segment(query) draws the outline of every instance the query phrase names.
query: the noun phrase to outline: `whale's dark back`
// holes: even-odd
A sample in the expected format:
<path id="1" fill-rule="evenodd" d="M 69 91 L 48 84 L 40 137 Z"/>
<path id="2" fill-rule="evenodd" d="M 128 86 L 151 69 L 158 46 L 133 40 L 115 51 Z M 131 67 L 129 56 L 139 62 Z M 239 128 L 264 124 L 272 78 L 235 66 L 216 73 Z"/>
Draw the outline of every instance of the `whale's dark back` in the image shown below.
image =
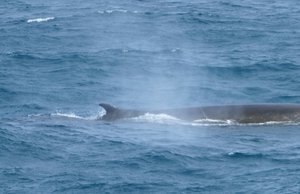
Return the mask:
<path id="1" fill-rule="evenodd" d="M 137 110 L 122 109 L 118 108 L 117 108 L 109 104 L 103 103 L 98 104 L 106 111 L 106 113 L 101 119 L 101 120 L 112 121 L 124 118 L 130 118 L 139 116 L 144 114 L 145 113 Z"/>
<path id="2" fill-rule="evenodd" d="M 106 114 L 101 119 L 110 121 L 125 118 L 129 118 L 138 116 L 142 115 L 146 113 L 152 113 L 156 114 L 161 113 L 167 114 L 178 118 L 183 120 L 192 121 L 200 119 L 228 120 L 233 120 L 240 123 L 259 123 L 271 121 L 300 121 L 300 105 L 290 104 L 268 104 L 246 105 L 236 105 L 214 106 L 208 106 L 189 108 L 171 109 L 148 111 L 143 111 L 123 109 L 116 108 L 108 104 L 99 104 L 106 110 Z"/>
<path id="3" fill-rule="evenodd" d="M 300 105 L 284 105 L 280 104 L 275 105 L 271 104 L 267 104 L 265 105 L 239 105 L 221 106 L 203 107 L 203 111 L 206 117 L 211 119 L 226 120 L 232 120 L 236 121 L 240 123 L 259 123 L 271 121 L 300 121 Z"/>

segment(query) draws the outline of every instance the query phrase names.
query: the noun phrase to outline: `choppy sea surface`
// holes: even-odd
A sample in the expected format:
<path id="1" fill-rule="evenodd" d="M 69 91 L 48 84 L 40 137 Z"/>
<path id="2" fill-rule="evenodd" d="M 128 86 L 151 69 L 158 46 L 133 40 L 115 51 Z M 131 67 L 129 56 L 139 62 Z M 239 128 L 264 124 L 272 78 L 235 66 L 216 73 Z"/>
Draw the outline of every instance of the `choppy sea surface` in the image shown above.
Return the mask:
<path id="1" fill-rule="evenodd" d="M 50 1 L 28 0 L 0 0 L 0 193 L 300 193 L 300 125 L 296 123 L 266 123 L 255 125 L 237 125 L 229 123 L 188 123 L 163 115 L 145 115 L 141 117 L 113 122 L 105 122 L 98 120 L 105 112 L 97 105 L 101 102 L 107 102 L 121 107 L 138 109 L 143 108 L 160 109 L 207 105 L 265 103 L 300 103 L 300 0 L 243 0 L 239 1 L 227 0 L 129 0 L 125 1 L 109 0 L 54 0 Z"/>

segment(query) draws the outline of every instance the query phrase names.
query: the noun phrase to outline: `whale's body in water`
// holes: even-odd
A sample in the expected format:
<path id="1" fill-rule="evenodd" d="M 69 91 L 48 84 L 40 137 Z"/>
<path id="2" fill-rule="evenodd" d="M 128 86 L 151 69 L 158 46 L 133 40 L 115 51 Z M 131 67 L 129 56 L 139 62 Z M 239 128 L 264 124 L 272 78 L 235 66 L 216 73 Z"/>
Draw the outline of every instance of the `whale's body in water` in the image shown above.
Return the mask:
<path id="1" fill-rule="evenodd" d="M 300 122 L 300 105 L 294 104 L 264 104 L 242 105 L 228 105 L 212 106 L 208 106 L 185 108 L 172 109 L 158 110 L 151 110 L 147 111 L 139 110 L 125 109 L 117 108 L 108 104 L 102 103 L 99 105 L 105 109 L 106 113 L 101 119 L 107 121 L 112 121 L 120 119 L 137 117 L 147 114 L 145 113 L 160 114 L 165 114 L 187 121 L 194 121 L 203 119 L 220 120 L 230 120 L 239 123 L 252 123 L 279 122 Z"/>

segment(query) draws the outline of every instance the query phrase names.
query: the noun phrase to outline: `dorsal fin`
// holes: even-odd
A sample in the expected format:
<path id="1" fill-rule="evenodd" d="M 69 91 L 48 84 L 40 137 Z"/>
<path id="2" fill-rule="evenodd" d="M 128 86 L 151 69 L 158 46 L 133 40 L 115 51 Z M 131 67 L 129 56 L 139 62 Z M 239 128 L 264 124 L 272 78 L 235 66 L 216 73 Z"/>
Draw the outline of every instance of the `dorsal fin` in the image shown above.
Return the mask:
<path id="1" fill-rule="evenodd" d="M 109 104 L 103 103 L 98 104 L 106 111 L 106 114 L 101 117 L 101 120 L 109 121 L 113 121 L 118 119 L 129 118 L 130 118 L 142 115 L 142 114 L 146 114 L 144 112 L 136 110 L 123 109 L 117 108 Z"/>
<path id="2" fill-rule="evenodd" d="M 98 105 L 105 109 L 107 115 L 112 113 L 116 111 L 117 109 L 117 108 L 109 104 L 103 103 L 101 103 Z"/>

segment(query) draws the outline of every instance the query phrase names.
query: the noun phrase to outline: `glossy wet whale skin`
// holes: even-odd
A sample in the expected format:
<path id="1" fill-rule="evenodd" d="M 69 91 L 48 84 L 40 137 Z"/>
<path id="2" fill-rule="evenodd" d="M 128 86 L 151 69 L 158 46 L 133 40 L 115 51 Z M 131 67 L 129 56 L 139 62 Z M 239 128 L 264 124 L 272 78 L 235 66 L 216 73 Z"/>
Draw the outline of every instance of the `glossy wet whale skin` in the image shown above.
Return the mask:
<path id="1" fill-rule="evenodd" d="M 142 115 L 146 113 L 163 114 L 167 114 L 178 118 L 183 120 L 192 121 L 202 119 L 225 120 L 230 120 L 235 121 L 239 123 L 261 123 L 275 121 L 289 121 L 296 122 L 300 121 L 300 105 L 294 104 L 263 104 L 241 105 L 229 105 L 209 106 L 186 108 L 173 109 L 157 110 L 151 110 L 147 111 L 116 108 L 110 105 L 106 104 L 99 104 L 106 110 L 106 114 L 101 119 L 111 121 L 118 119 L 136 117 Z"/>

